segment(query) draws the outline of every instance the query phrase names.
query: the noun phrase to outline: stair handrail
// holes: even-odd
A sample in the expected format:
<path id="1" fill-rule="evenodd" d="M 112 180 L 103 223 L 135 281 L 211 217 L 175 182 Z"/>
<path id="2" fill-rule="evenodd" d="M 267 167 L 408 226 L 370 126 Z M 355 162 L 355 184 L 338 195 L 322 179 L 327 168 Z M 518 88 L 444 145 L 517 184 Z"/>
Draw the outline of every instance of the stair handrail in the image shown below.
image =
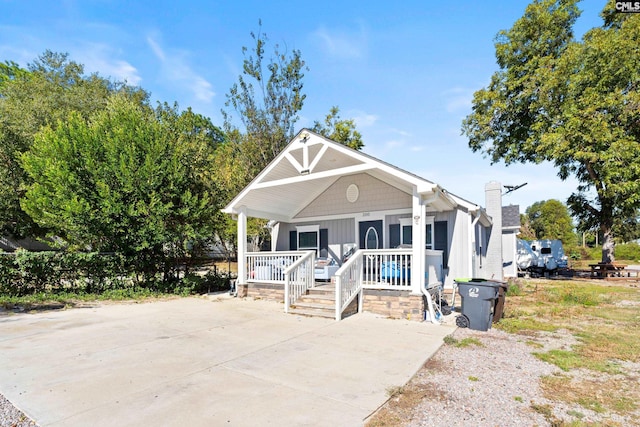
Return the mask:
<path id="1" fill-rule="evenodd" d="M 353 300 L 356 296 L 362 293 L 362 262 L 364 250 L 359 249 L 337 270 L 334 276 L 336 297 L 335 320 L 340 321 L 343 313 L 346 308 Z M 361 311 L 362 296 L 360 296 L 358 312 Z"/>
<path id="2" fill-rule="evenodd" d="M 313 287 L 314 283 L 315 251 L 304 251 L 305 254 L 284 270 L 285 283 L 284 286 L 284 312 L 288 314 L 290 306 L 295 303 L 300 296 L 306 294 L 308 289 Z"/>

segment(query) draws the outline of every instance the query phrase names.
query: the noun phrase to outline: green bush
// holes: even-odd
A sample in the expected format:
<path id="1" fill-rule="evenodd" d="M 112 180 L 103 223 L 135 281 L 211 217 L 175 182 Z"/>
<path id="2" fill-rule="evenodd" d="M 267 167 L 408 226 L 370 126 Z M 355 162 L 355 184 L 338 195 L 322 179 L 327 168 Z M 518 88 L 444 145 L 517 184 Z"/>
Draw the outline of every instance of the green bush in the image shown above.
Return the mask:
<path id="1" fill-rule="evenodd" d="M 626 243 L 624 244 L 616 244 L 615 249 L 615 258 L 619 260 L 635 261 L 640 262 L 640 245 L 636 243 Z M 586 248 L 588 255 L 588 259 L 593 260 L 600 261 L 602 257 L 602 246 L 596 246 L 592 248 Z"/>
<path id="2" fill-rule="evenodd" d="M 627 260 L 631 260 L 640 262 L 640 245 L 636 243 L 629 243 L 625 244 L 616 245 L 615 249 L 615 253 L 616 259 Z"/>
<path id="3" fill-rule="evenodd" d="M 214 270 L 202 276 L 190 273 L 179 279 L 173 270 L 177 260 L 165 260 L 169 274 L 140 274 L 140 266 L 147 261 L 132 259 L 119 254 L 82 253 L 78 252 L 30 252 L 21 250 L 14 253 L 0 253 L 0 297 L 18 297 L 41 294 L 54 295 L 68 294 L 89 295 L 125 295 L 134 294 L 139 295 L 141 291 L 147 290 L 151 293 L 170 293 L 185 295 L 224 290 L 230 289 L 230 277 L 221 274 Z"/>
<path id="4" fill-rule="evenodd" d="M 87 293 L 100 293 L 106 290 L 122 288 L 129 282 L 127 272 L 122 257 L 115 255 L 105 255 L 96 253 L 58 252 L 31 252 L 20 250 L 14 253 L 0 254 L 0 294 L 6 296 L 15 296 L 32 295 L 40 293 L 59 293 L 64 292 Z"/>

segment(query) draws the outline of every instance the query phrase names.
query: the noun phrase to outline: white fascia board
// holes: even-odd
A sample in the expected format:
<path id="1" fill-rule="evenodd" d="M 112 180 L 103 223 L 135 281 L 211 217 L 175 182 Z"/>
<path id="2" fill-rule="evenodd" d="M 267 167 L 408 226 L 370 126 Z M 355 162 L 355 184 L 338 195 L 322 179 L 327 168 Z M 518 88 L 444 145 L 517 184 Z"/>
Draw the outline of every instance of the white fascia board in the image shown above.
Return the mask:
<path id="1" fill-rule="evenodd" d="M 337 176 L 344 176 L 373 169 L 374 165 L 363 164 L 315 173 L 311 173 L 307 175 L 302 175 L 294 177 L 264 182 L 260 182 L 254 183 L 252 189 L 257 189 L 273 187 L 296 183 Z"/>
<path id="2" fill-rule="evenodd" d="M 441 188 L 440 189 L 440 199 L 445 202 L 449 205 L 451 209 L 457 208 L 459 206 L 458 205 L 455 199 L 451 197 L 451 195 L 445 190 Z"/>
<path id="3" fill-rule="evenodd" d="M 477 205 L 475 205 L 468 211 L 474 218 L 478 218 L 478 221 L 482 226 L 487 227 L 492 226 L 493 222 L 491 217 L 487 215 L 486 210 L 481 207 Z"/>
<path id="4" fill-rule="evenodd" d="M 452 193 L 448 193 L 458 204 L 463 206 L 467 208 L 470 211 L 474 211 L 478 209 L 481 209 L 481 206 Z"/>
<path id="5" fill-rule="evenodd" d="M 221 210 L 222 212 L 227 214 L 234 215 L 238 215 L 243 209 L 247 216 L 248 217 L 259 218 L 283 222 L 290 222 L 291 218 L 286 215 L 273 212 L 269 212 L 256 209 L 247 208 L 246 206 L 240 206 L 236 207 L 227 207 Z"/>
<path id="6" fill-rule="evenodd" d="M 483 209 L 481 209 L 480 218 L 480 222 L 483 226 L 488 227 L 492 225 L 493 225 L 493 219 L 489 216 L 487 214 L 485 210 Z"/>
<path id="7" fill-rule="evenodd" d="M 248 217 L 259 218 L 270 220 L 273 220 L 281 222 L 290 222 L 292 219 L 288 216 L 283 214 L 279 214 L 274 212 L 269 212 L 263 211 L 256 209 L 251 209 L 247 208 L 246 211 Z"/>
<path id="8" fill-rule="evenodd" d="M 436 184 L 424 182 L 417 182 L 416 185 L 417 193 L 424 197 L 424 196 L 429 197 L 434 194 L 440 190 L 440 187 Z"/>

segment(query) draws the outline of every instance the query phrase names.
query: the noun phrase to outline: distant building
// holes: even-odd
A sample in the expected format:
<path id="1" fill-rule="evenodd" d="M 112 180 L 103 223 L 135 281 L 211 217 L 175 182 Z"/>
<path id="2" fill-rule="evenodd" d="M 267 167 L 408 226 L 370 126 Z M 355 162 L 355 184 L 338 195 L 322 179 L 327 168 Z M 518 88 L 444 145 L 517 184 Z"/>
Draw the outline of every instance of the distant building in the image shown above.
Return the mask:
<path id="1" fill-rule="evenodd" d="M 504 278 L 517 277 L 518 270 L 517 265 L 517 236 L 520 231 L 520 216 L 519 205 L 502 206 L 502 243 L 503 265 L 503 274 Z"/>

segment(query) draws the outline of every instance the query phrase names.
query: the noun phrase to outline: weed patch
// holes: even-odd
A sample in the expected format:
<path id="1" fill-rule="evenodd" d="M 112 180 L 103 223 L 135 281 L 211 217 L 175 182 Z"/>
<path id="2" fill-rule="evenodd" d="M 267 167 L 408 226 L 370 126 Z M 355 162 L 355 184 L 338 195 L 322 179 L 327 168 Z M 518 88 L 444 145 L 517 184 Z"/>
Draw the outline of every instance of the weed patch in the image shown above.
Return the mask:
<path id="1" fill-rule="evenodd" d="M 541 386 L 546 396 L 551 399 L 577 404 L 587 410 L 602 414 L 611 412 L 621 414 L 632 412 L 638 409 L 638 399 L 640 394 L 636 388 L 635 381 L 629 379 L 593 378 L 577 380 L 569 375 L 543 377 L 541 381 Z"/>

